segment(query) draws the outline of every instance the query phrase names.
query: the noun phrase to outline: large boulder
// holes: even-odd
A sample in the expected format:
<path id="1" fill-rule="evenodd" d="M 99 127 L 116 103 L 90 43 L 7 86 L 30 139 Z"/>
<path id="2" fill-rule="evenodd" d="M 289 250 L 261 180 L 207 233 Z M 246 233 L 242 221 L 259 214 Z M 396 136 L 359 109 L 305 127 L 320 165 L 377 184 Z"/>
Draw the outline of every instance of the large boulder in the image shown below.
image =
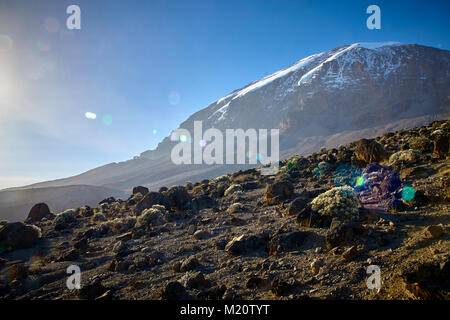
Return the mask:
<path id="1" fill-rule="evenodd" d="M 449 136 L 445 134 L 444 134 L 437 136 L 437 137 L 434 141 L 434 147 L 433 154 L 438 157 L 444 159 L 445 159 L 447 155 L 449 152 Z"/>
<path id="2" fill-rule="evenodd" d="M 268 243 L 266 250 L 269 255 L 274 255 L 281 252 L 294 251 L 298 250 L 303 243 L 306 237 L 306 232 L 297 231 L 295 232 L 291 232 L 279 234 L 273 237 Z"/>
<path id="3" fill-rule="evenodd" d="M 173 186 L 163 193 L 169 198 L 172 205 L 173 206 L 180 210 L 183 210 L 188 209 L 189 205 L 190 207 L 191 201 L 192 199 L 190 194 L 189 194 L 184 186 Z"/>
<path id="4" fill-rule="evenodd" d="M 34 205 L 30 211 L 27 218 L 24 222 L 28 224 L 38 222 L 42 220 L 43 218 L 47 218 L 52 215 L 49 208 L 47 204 L 43 203 L 39 203 L 35 205 Z"/>
<path id="5" fill-rule="evenodd" d="M 192 201 L 192 205 L 194 209 L 200 210 L 206 208 L 218 208 L 219 206 L 218 202 L 207 195 L 201 195 L 193 197 Z"/>
<path id="6" fill-rule="evenodd" d="M 41 236 L 41 232 L 40 229 L 33 225 L 28 225 L 21 222 L 16 222 L 12 223 L 8 223 L 0 228 L 0 252 L 3 251 L 27 248 L 32 247 L 35 243 Z"/>
<path id="7" fill-rule="evenodd" d="M 260 249 L 264 247 L 266 243 L 266 239 L 264 237 L 257 235 L 247 235 L 243 234 L 243 235 L 234 238 L 226 245 L 225 250 L 228 253 L 232 255 L 244 255 L 256 250 Z"/>
<path id="8" fill-rule="evenodd" d="M 172 282 L 167 283 L 163 289 L 161 294 L 161 298 L 164 300 L 175 300 L 186 299 L 187 291 L 186 293 L 186 288 L 180 283 L 176 281 L 172 281 Z"/>
<path id="9" fill-rule="evenodd" d="M 161 205 L 165 206 L 168 210 L 171 206 L 171 202 L 172 203 L 168 196 L 162 193 L 156 192 L 150 192 L 144 196 L 137 204 L 134 210 L 134 212 L 138 217 L 142 212 L 143 210 L 151 208 L 154 205 Z"/>
<path id="10" fill-rule="evenodd" d="M 55 230 L 62 230 L 68 228 L 72 223 L 76 222 L 76 218 L 77 214 L 76 210 L 72 209 L 68 209 L 56 215 L 53 221 L 53 223 Z"/>
<path id="11" fill-rule="evenodd" d="M 357 159 L 366 163 L 380 162 L 387 159 L 388 155 L 386 151 L 382 145 L 373 140 L 363 139 L 356 142 L 355 155 Z"/>
<path id="12" fill-rule="evenodd" d="M 307 207 L 307 206 L 311 200 L 311 193 L 306 191 L 304 191 L 296 198 L 291 202 L 288 208 L 288 215 L 296 215 L 300 213 L 303 209 Z"/>
<path id="13" fill-rule="evenodd" d="M 149 194 L 149 189 L 145 187 L 141 186 L 137 186 L 133 188 L 132 193 L 134 195 L 138 193 L 139 193 L 143 196 L 147 194 L 148 192 Z"/>
<path id="14" fill-rule="evenodd" d="M 265 195 L 265 200 L 267 200 L 268 204 L 271 205 L 279 203 L 286 199 L 290 198 L 293 192 L 294 188 L 293 184 L 290 181 L 286 180 L 279 180 L 281 181 L 277 181 L 272 184 L 268 184 L 266 188 Z"/>

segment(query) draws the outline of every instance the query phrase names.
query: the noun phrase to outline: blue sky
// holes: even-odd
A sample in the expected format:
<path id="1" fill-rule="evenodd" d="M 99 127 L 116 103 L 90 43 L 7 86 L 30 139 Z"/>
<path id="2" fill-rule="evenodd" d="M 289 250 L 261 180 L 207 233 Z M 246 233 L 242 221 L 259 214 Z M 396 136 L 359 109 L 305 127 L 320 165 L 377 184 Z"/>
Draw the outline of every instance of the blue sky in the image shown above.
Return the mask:
<path id="1" fill-rule="evenodd" d="M 110 162 L 124 161 L 152 148 L 191 114 L 230 92 L 264 76 L 286 67 L 301 58 L 339 46 L 359 42 L 395 41 L 427 45 L 450 50 L 450 21 L 447 17 L 450 7 L 450 1 L 325 1 L 319 0 L 301 1 L 254 1 L 240 0 L 174 1 L 168 0 L 130 1 L 0 0 L 0 188 L 22 185 L 43 180 L 70 176 Z M 66 25 L 66 7 L 75 3 L 81 7 L 81 30 L 67 30 Z M 368 30 L 366 26 L 366 7 L 376 3 L 381 9 L 381 30 Z M 86 119 L 85 112 L 95 112 L 97 119 Z"/>

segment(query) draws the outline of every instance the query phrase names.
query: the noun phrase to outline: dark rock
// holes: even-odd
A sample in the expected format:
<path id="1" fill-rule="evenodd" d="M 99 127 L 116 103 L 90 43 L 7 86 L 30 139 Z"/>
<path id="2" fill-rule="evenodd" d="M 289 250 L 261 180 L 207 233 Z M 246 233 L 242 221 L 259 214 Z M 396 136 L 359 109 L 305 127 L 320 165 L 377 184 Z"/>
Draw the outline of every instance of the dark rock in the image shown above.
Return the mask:
<path id="1" fill-rule="evenodd" d="M 215 286 L 209 289 L 203 291 L 198 294 L 197 297 L 198 299 L 207 300 L 205 299 L 212 300 L 217 300 L 222 299 L 222 297 L 226 291 L 227 289 L 225 285 L 221 285 L 223 286 Z"/>
<path id="2" fill-rule="evenodd" d="M 91 228 L 84 231 L 80 232 L 75 236 L 74 241 L 78 241 L 83 239 L 87 239 L 91 238 L 94 234 L 96 230 L 95 228 Z"/>
<path id="3" fill-rule="evenodd" d="M 0 269 L 4 267 L 3 266 L 7 263 L 8 260 L 1 258 L 0 259 Z"/>
<path id="4" fill-rule="evenodd" d="M 28 277 L 29 269 L 28 265 L 24 263 L 19 262 L 21 263 L 15 263 L 10 266 L 9 267 L 9 274 L 11 278 L 11 280 L 22 280 Z"/>
<path id="5" fill-rule="evenodd" d="M 141 186 L 137 186 L 133 188 L 132 193 L 133 195 L 139 193 L 143 196 L 144 196 L 149 193 L 149 189 L 146 187 Z"/>
<path id="6" fill-rule="evenodd" d="M 428 226 L 425 230 L 425 236 L 428 238 L 433 239 L 437 239 L 441 237 L 443 235 L 444 231 L 443 227 L 438 225 L 430 225 L 432 226 Z"/>
<path id="7" fill-rule="evenodd" d="M 100 279 L 96 278 L 95 280 L 91 280 L 89 284 L 82 287 L 78 292 L 78 296 L 82 299 L 92 300 L 104 294 L 107 290 L 102 284 Z"/>
<path id="8" fill-rule="evenodd" d="M 92 208 L 89 206 L 84 206 L 80 208 L 79 212 L 82 217 L 90 217 L 94 215 Z"/>
<path id="9" fill-rule="evenodd" d="M 272 205 L 281 202 L 286 199 L 290 198 L 293 192 L 294 188 L 293 184 L 290 181 L 286 180 L 280 180 L 282 181 L 277 181 L 272 184 L 267 185 L 265 193 L 265 200 L 267 200 L 268 204 Z"/>
<path id="10" fill-rule="evenodd" d="M 356 142 L 355 155 L 357 159 L 364 162 L 368 164 L 375 162 L 380 162 L 387 159 L 388 155 L 386 151 L 381 145 L 374 140 L 362 139 Z"/>
<path id="11" fill-rule="evenodd" d="M 88 246 L 88 242 L 87 238 L 84 238 L 74 243 L 73 246 L 74 249 L 82 250 L 86 250 Z"/>
<path id="12" fill-rule="evenodd" d="M 188 209 L 192 199 L 190 195 L 184 186 L 175 186 L 170 188 L 166 191 L 164 193 L 170 200 L 171 204 L 177 208 L 177 209 L 182 210 Z"/>
<path id="13" fill-rule="evenodd" d="M 143 256 L 138 256 L 136 257 L 135 257 L 133 262 L 135 267 L 138 269 L 141 269 L 145 268 L 149 266 L 149 262 L 147 258 Z"/>
<path id="14" fill-rule="evenodd" d="M 443 300 L 448 299 L 448 290 L 450 287 L 450 262 L 448 257 L 443 261 L 434 261 L 425 263 L 418 265 L 414 264 L 408 269 L 404 271 L 401 276 L 404 281 L 405 288 L 419 298 L 426 300 Z"/>
<path id="15" fill-rule="evenodd" d="M 162 291 L 161 297 L 165 300 L 179 300 L 185 298 L 186 294 L 186 290 L 184 286 L 180 283 L 176 281 L 174 281 L 166 284 Z"/>
<path id="16" fill-rule="evenodd" d="M 129 261 L 123 260 L 117 260 L 115 264 L 110 267 L 113 268 L 114 266 L 114 270 L 117 272 L 127 271 L 129 268 L 131 263 Z"/>
<path id="17" fill-rule="evenodd" d="M 203 274 L 204 273 L 197 271 L 199 272 L 195 272 L 187 277 L 185 285 L 187 287 L 199 289 L 198 288 L 209 286 L 210 282 L 206 280 Z"/>
<path id="18" fill-rule="evenodd" d="M 219 240 L 214 243 L 214 245 L 215 245 L 217 249 L 222 250 L 224 250 L 228 242 L 225 240 Z"/>
<path id="19" fill-rule="evenodd" d="M 425 178 L 434 174 L 433 170 L 424 166 L 418 166 L 414 167 L 411 167 L 403 169 L 400 173 L 400 178 L 403 180 L 413 177 L 418 178 Z"/>
<path id="20" fill-rule="evenodd" d="M 246 283 L 246 288 L 250 289 L 254 289 L 258 287 L 263 281 L 263 279 L 259 277 L 255 276 L 253 276 L 249 278 Z"/>
<path id="21" fill-rule="evenodd" d="M 21 222 L 16 222 L 12 223 L 9 223 L 1 227 L 0 228 L 0 250 L 11 250 L 27 248 L 32 247 L 36 242 L 40 238 L 41 234 L 40 230 L 36 227 L 31 225 L 27 225 Z"/>
<path id="22" fill-rule="evenodd" d="M 104 204 L 111 204 L 117 201 L 116 200 L 114 197 L 110 197 L 108 198 L 107 198 L 99 202 L 99 205 Z"/>
<path id="23" fill-rule="evenodd" d="M 306 233 L 299 231 L 295 232 L 290 232 L 277 235 L 270 240 L 267 245 L 266 250 L 270 256 L 281 252 L 293 251 L 297 250 L 303 243 L 306 237 Z"/>
<path id="24" fill-rule="evenodd" d="M 308 227 L 328 227 L 330 226 L 332 217 L 331 216 L 321 215 L 319 214 L 315 211 L 309 206 L 308 206 L 304 208 L 304 209 L 300 211 L 296 218 L 296 222 L 301 226 Z"/>
<path id="25" fill-rule="evenodd" d="M 288 215 L 297 215 L 304 209 L 305 209 L 308 204 L 311 200 L 310 193 L 306 192 L 303 192 L 300 196 L 296 198 L 289 204 L 288 211 Z"/>
<path id="26" fill-rule="evenodd" d="M 194 269 L 195 268 L 200 264 L 197 258 L 196 258 L 192 256 L 183 261 L 180 267 L 180 271 L 183 272 L 189 271 Z"/>
<path id="27" fill-rule="evenodd" d="M 44 203 L 40 203 L 35 205 L 34 205 L 30 211 L 26 220 L 25 219 L 25 223 L 29 223 L 28 224 L 41 221 L 42 219 L 52 215 L 48 206 Z"/>
<path id="28" fill-rule="evenodd" d="M 243 255 L 259 249 L 264 248 L 266 241 L 263 237 L 255 235 L 247 236 L 249 235 L 240 235 L 242 236 L 236 237 L 227 244 L 225 248 L 225 251 L 233 255 Z"/>
<path id="29" fill-rule="evenodd" d="M 169 210 L 172 205 L 172 203 L 168 196 L 164 194 L 156 192 L 148 192 L 150 193 L 146 194 L 136 206 L 134 210 L 134 211 L 136 215 L 140 215 L 144 209 L 148 209 L 157 204 L 165 206 L 167 210 L 168 208 Z"/>
<path id="30" fill-rule="evenodd" d="M 180 272 L 181 267 L 182 263 L 180 262 L 175 262 L 172 266 L 172 270 L 177 273 Z"/>
<path id="31" fill-rule="evenodd" d="M 415 137 L 410 140 L 409 145 L 412 149 L 420 151 L 425 153 L 429 153 L 433 151 L 433 142 L 429 139 L 425 137 Z"/>
<path id="32" fill-rule="evenodd" d="M 192 200 L 192 205 L 195 209 L 200 210 L 206 208 L 216 208 L 219 206 L 218 202 L 207 195 L 198 195 L 200 196 L 195 196 Z"/>
<path id="33" fill-rule="evenodd" d="M 248 190 L 253 190 L 261 187 L 261 186 L 258 182 L 254 181 L 249 181 L 251 182 L 246 182 L 241 184 L 242 188 L 247 191 Z"/>
<path id="34" fill-rule="evenodd" d="M 433 154 L 438 157 L 442 159 L 445 159 L 449 151 L 449 136 L 445 134 L 437 137 L 434 142 L 434 147 Z"/>
<path id="35" fill-rule="evenodd" d="M 330 250 L 335 247 L 346 244 L 353 240 L 356 236 L 364 234 L 364 229 L 362 225 L 358 222 L 348 222 L 346 223 L 342 223 L 338 225 L 332 229 L 328 230 L 326 237 L 326 246 L 328 250 Z"/>
<path id="36" fill-rule="evenodd" d="M 72 250 L 69 250 L 63 254 L 58 258 L 58 261 L 73 261 L 77 260 L 80 256 L 80 254 L 79 250 L 75 249 L 70 249 Z"/>
<path id="37" fill-rule="evenodd" d="M 277 278 L 272 281 L 271 288 L 272 293 L 276 296 L 281 296 L 288 292 L 288 291 L 292 289 L 292 285 L 288 283 L 287 282 Z"/>
<path id="38" fill-rule="evenodd" d="M 342 253 L 342 258 L 343 256 L 344 260 L 349 261 L 353 260 L 357 255 L 358 254 L 358 250 L 357 250 L 356 246 L 352 246 L 346 250 Z"/>
<path id="39" fill-rule="evenodd" d="M 209 231 L 205 230 L 197 230 L 193 235 L 194 238 L 198 240 L 203 240 L 210 237 L 211 235 Z"/>

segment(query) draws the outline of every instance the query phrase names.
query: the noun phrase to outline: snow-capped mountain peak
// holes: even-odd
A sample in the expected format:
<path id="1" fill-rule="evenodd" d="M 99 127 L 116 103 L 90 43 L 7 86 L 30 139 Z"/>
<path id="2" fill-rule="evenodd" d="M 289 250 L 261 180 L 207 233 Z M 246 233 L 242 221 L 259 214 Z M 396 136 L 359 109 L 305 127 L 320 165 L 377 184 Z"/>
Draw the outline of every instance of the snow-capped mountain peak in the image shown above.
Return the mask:
<path id="1" fill-rule="evenodd" d="M 449 82 L 449 55 L 448 51 L 411 44 L 392 42 L 360 42 L 339 47 L 301 59 L 290 66 L 258 80 L 219 99 L 196 115 L 196 121 L 201 117 L 206 126 L 222 128 L 244 127 L 263 128 L 273 128 L 285 125 L 286 118 L 298 113 L 300 118 L 307 118 L 321 111 L 323 117 L 339 111 L 344 118 L 339 126 L 370 111 L 374 103 L 369 97 L 382 98 L 391 100 L 390 105 L 395 99 L 395 87 L 405 91 L 414 86 L 420 92 L 434 85 L 444 88 L 443 84 Z M 398 101 L 400 108 L 413 113 L 413 108 L 407 106 L 409 102 L 414 100 L 414 92 Z M 192 118 L 181 125 L 189 128 Z M 385 107 L 391 110 L 391 116 L 397 116 L 393 108 Z M 336 122 L 336 117 L 326 121 Z M 332 96 L 340 99 L 338 103 Z M 350 113 L 342 112 L 352 110 Z"/>

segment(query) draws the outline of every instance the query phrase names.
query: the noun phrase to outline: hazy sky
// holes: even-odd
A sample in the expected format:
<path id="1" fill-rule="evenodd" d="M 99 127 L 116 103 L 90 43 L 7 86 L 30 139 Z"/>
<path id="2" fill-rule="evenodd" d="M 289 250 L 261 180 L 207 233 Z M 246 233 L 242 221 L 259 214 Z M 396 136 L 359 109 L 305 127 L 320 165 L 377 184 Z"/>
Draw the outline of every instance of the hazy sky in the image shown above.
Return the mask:
<path id="1" fill-rule="evenodd" d="M 422 44 L 446 49 L 450 49 L 450 1 L 346 1 L 296 0 L 286 1 L 208 0 L 88 1 L 42 0 L 36 1 L 14 0 L 0 0 L 0 189 L 74 175 L 107 163 L 123 161 L 152 148 L 191 114 L 230 92 L 266 75 L 288 66 L 301 58 L 339 46 L 356 42 L 391 41 Z M 81 30 L 68 30 L 66 26 L 66 9 L 71 3 L 81 7 Z M 381 30 L 368 30 L 366 26 L 366 7 L 376 3 L 381 9 Z M 96 113 L 96 119 L 86 119 L 85 112 Z"/>

